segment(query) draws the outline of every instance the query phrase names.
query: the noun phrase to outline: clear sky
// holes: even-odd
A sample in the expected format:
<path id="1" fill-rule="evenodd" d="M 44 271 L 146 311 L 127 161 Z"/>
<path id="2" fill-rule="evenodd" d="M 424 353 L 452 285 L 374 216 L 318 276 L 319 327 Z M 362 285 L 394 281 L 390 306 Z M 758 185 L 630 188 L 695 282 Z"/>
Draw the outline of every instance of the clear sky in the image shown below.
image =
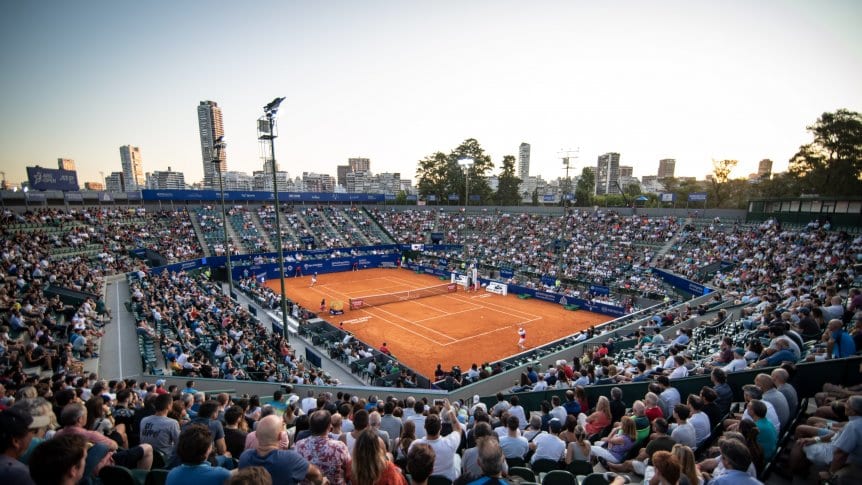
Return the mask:
<path id="1" fill-rule="evenodd" d="M 120 169 L 119 146 L 126 144 L 141 146 L 145 171 L 173 169 L 185 172 L 187 183 L 203 178 L 196 111 L 199 100 L 214 99 L 223 108 L 229 170 L 254 171 L 262 167 L 254 122 L 271 98 L 286 96 L 279 115 L 278 163 L 294 177 L 307 170 L 332 174 L 351 156 L 370 157 L 372 172 L 396 171 L 414 178 L 417 160 L 436 151 L 449 151 L 467 137 L 476 137 L 497 164 L 524 140 L 532 145 L 532 173 L 551 179 L 564 175 L 558 152 L 581 147 L 576 172 L 606 151 L 620 151 L 623 165 L 634 165 L 636 176 L 655 174 L 660 158 L 677 158 L 676 174 L 702 177 L 711 170 L 711 159 L 736 158 L 741 163 L 732 176 L 747 176 L 763 157 L 775 160 L 775 171 L 782 171 L 799 145 L 811 140 L 804 128 L 825 111 L 862 108 L 862 1 L 733 1 L 357 1 L 48 1 L 6 0 L 0 3 L 0 168 L 11 182 L 24 180 L 26 164 L 55 167 L 58 156 L 76 159 L 81 183 Z"/>

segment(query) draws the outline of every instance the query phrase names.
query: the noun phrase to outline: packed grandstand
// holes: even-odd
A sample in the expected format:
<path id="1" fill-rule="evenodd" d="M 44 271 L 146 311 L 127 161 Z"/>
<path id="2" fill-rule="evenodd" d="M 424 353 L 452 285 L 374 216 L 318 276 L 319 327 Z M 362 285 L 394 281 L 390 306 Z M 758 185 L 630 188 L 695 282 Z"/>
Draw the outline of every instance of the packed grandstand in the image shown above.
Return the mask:
<path id="1" fill-rule="evenodd" d="M 824 478 L 840 484 L 859 480 L 862 467 L 862 390 L 857 349 L 862 350 L 862 239 L 857 228 L 785 227 L 773 221 L 759 223 L 696 217 L 680 212 L 657 215 L 574 208 L 551 212 L 492 208 L 463 211 L 438 208 L 331 205 L 231 205 L 224 228 L 220 209 L 202 204 L 165 208 L 146 205 L 2 209 L 0 399 L 4 453 L 22 483 L 59 483 L 62 471 L 41 448 L 60 438 L 69 454 L 90 443 L 83 479 L 111 483 L 163 478 L 164 470 L 208 462 L 228 479 L 234 469 L 262 465 L 292 481 L 360 483 L 367 457 L 356 448 L 380 446 L 363 438 L 372 430 L 399 469 L 415 483 L 466 483 L 491 472 L 476 465 L 476 455 L 498 456 L 501 475 L 527 483 L 591 483 L 638 481 L 676 472 L 693 484 L 732 479 Z M 613 320 L 493 362 L 478 362 L 466 370 L 442 361 L 434 375 L 420 375 L 374 342 L 361 342 L 311 309 L 288 300 L 289 329 L 280 328 L 280 295 L 261 283 L 257 269 L 276 263 L 275 217 L 281 217 L 284 256 L 292 269 L 310 261 L 352 258 L 391 262 L 435 274 L 458 273 L 473 265 L 482 280 L 577 301 L 609 312 Z M 106 328 L 123 324 L 135 332 L 143 374 L 104 381 L 97 374 Z M 234 294 L 226 288 L 224 269 L 206 265 L 230 253 L 234 269 Z M 128 292 L 119 306 L 107 302 L 107 281 L 121 281 Z M 292 468 L 254 458 L 276 449 L 291 453 Z M 194 439 L 210 442 L 212 454 L 188 455 Z M 356 385 L 337 378 L 334 368 L 353 375 Z M 153 416 L 159 416 L 164 435 L 152 432 Z M 389 482 L 406 483 L 400 473 Z"/>

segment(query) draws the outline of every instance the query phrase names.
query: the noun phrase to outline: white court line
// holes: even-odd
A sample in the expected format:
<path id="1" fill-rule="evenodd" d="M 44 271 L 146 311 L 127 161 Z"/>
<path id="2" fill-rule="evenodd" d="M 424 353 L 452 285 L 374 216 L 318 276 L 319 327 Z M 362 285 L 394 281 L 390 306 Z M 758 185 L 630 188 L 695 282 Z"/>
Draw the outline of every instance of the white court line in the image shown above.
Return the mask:
<path id="1" fill-rule="evenodd" d="M 124 308 L 120 306 L 119 282 L 114 282 L 113 289 L 116 293 L 117 304 L 115 313 L 117 316 L 117 334 L 118 346 L 119 378 L 121 379 L 124 377 L 123 370 L 122 343 L 121 338 L 122 321 L 121 317 L 122 313 L 119 309 Z"/>
<path id="2" fill-rule="evenodd" d="M 425 340 L 434 344 L 442 346 L 446 345 L 439 342 L 429 338 L 427 335 L 419 333 L 409 328 L 403 326 L 382 316 L 376 314 L 371 312 L 370 309 L 364 309 L 360 310 L 376 318 L 378 318 L 390 324 L 403 330 L 413 334 Z M 452 340 L 454 338 L 440 334 Z M 378 310 L 380 310 L 379 307 L 374 307 Z M 425 328 L 421 324 L 420 327 Z"/>
<path id="3" fill-rule="evenodd" d="M 498 332 L 504 330 L 509 331 L 510 328 L 516 328 L 530 323 L 534 321 L 541 320 L 541 317 L 535 317 L 535 318 L 510 325 L 503 327 L 499 327 L 495 329 L 473 335 L 460 339 L 454 341 L 446 344 L 438 344 L 444 346 L 454 345 L 483 336 Z"/>
<path id="4" fill-rule="evenodd" d="M 426 327 L 422 325 L 416 324 L 412 321 L 404 318 L 394 313 L 386 311 L 380 307 L 374 307 L 379 311 L 391 315 L 404 321 L 413 324 L 426 330 L 429 332 L 434 333 L 442 337 L 446 338 L 450 340 L 456 340 L 455 338 L 437 331 L 431 328 Z"/>

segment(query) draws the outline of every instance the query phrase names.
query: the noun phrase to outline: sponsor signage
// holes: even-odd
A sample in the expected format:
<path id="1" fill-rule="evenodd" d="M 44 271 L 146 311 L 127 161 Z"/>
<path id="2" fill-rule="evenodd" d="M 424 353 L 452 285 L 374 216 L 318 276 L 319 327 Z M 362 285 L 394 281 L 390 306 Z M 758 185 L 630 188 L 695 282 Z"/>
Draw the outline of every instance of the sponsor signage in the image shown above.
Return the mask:
<path id="1" fill-rule="evenodd" d="M 707 200 L 707 193 L 705 192 L 697 192 L 695 193 L 690 193 L 688 196 L 688 201 L 692 202 L 696 201 L 698 202 L 702 202 Z"/>
<path id="2" fill-rule="evenodd" d="M 78 191 L 79 188 L 76 171 L 38 167 L 26 167 L 30 189 L 38 191 L 52 190 L 69 191 Z"/>

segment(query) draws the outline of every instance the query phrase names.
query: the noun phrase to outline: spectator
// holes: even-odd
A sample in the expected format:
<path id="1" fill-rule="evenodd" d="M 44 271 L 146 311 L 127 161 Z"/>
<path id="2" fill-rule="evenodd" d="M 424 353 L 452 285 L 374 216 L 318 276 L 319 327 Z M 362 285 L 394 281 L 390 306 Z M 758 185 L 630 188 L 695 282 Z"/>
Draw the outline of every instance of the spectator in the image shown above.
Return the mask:
<path id="1" fill-rule="evenodd" d="M 711 380 L 713 384 L 713 389 L 717 395 L 715 402 L 719 409 L 721 415 L 724 416 L 730 412 L 730 407 L 733 401 L 733 391 L 727 383 L 727 376 L 724 370 L 716 368 L 711 371 Z"/>
<path id="2" fill-rule="evenodd" d="M 529 444 L 526 438 L 521 435 L 518 428 L 519 422 L 518 417 L 510 415 L 507 420 L 506 424 L 507 430 L 507 434 L 499 439 L 501 448 L 506 459 L 523 459 L 529 450 Z"/>
<path id="3" fill-rule="evenodd" d="M 418 443 L 411 447 L 407 457 L 406 470 L 410 475 L 411 481 L 411 485 L 426 485 L 433 471 L 436 455 L 434 450 L 430 445 L 423 443 Z"/>
<path id="4" fill-rule="evenodd" d="M 151 445 L 153 449 L 162 453 L 168 463 L 172 460 L 174 451 L 176 447 L 180 433 L 180 428 L 179 423 L 175 420 L 167 417 L 167 413 L 171 409 L 173 402 L 171 395 L 167 394 L 159 394 L 155 399 L 155 414 L 147 417 L 141 421 L 140 442 Z"/>
<path id="5" fill-rule="evenodd" d="M 5 410 L 0 413 L 0 454 L 0 482 L 12 484 L 33 484 L 27 466 L 20 462 L 19 458 L 28 450 L 32 437 L 31 431 L 34 421 L 32 417 L 16 410 Z"/>
<path id="6" fill-rule="evenodd" d="M 35 448 L 30 458 L 30 475 L 36 485 L 77 485 L 82 479 L 85 471 L 87 452 L 87 440 L 81 436 L 75 435 L 70 435 L 45 441 Z M 3 483 L 28 483 L 25 481 L 17 481 L 8 476 L 3 478 Z"/>
<path id="7" fill-rule="evenodd" d="M 225 444 L 228 452 L 234 457 L 240 456 L 245 451 L 245 444 L 248 433 L 239 428 L 239 424 L 244 414 L 241 407 L 235 405 L 228 407 L 224 414 L 224 424 Z"/>
<path id="8" fill-rule="evenodd" d="M 272 478 L 269 472 L 265 468 L 257 466 L 251 466 L 240 470 L 233 474 L 225 483 L 225 485 L 272 485 Z"/>
<path id="9" fill-rule="evenodd" d="M 628 406 L 622 401 L 623 393 L 622 388 L 614 387 L 611 390 L 610 408 L 611 414 L 611 422 L 618 423 L 625 413 Z"/>
<path id="10" fill-rule="evenodd" d="M 502 477 L 505 461 L 504 455 L 499 443 L 492 437 L 483 437 L 477 441 L 478 456 L 477 460 L 481 469 L 482 473 L 481 477 L 469 482 L 469 485 L 491 485 L 508 483 Z"/>
<path id="11" fill-rule="evenodd" d="M 676 423 L 672 428 L 671 437 L 675 442 L 688 446 L 693 449 L 696 448 L 696 432 L 693 426 L 687 422 L 690 415 L 689 408 L 683 404 L 677 404 L 674 408 L 673 416 Z"/>
<path id="12" fill-rule="evenodd" d="M 386 458 L 386 450 L 381 439 L 373 429 L 369 428 L 362 432 L 357 439 L 352 458 L 352 483 L 359 485 L 406 485 L 406 481 L 398 468 Z"/>
<path id="13" fill-rule="evenodd" d="M 282 419 L 275 415 L 265 416 L 258 424 L 257 431 L 257 448 L 245 450 L 239 458 L 239 468 L 241 469 L 252 466 L 261 466 L 269 472 L 273 479 L 273 483 L 293 485 L 306 480 L 317 485 L 323 483 L 324 477 L 320 470 L 294 451 L 280 449 L 280 436 L 283 426 Z"/>
<path id="14" fill-rule="evenodd" d="M 762 485 L 761 482 L 751 477 L 747 472 L 751 464 L 751 456 L 747 447 L 742 443 L 736 440 L 731 439 L 721 440 L 719 447 L 721 455 L 721 462 L 726 470 L 722 475 L 713 478 L 710 482 L 711 485 Z"/>
<path id="15" fill-rule="evenodd" d="M 602 432 L 607 427 L 613 423 L 611 413 L 609 400 L 604 396 L 600 396 L 597 402 L 595 412 L 586 417 L 583 413 L 579 416 L 579 422 L 585 429 L 589 436 L 592 436 Z"/>
<path id="16" fill-rule="evenodd" d="M 187 485 L 191 483 L 198 485 L 221 485 L 231 476 L 231 472 L 221 467 L 212 467 L 207 459 L 213 448 L 213 437 L 208 427 L 200 424 L 191 424 L 180 433 L 177 446 L 176 454 L 181 464 L 177 467 L 172 469 L 168 475 L 166 485 Z"/>
<path id="17" fill-rule="evenodd" d="M 843 323 L 840 319 L 836 318 L 829 321 L 827 329 L 823 336 L 823 340 L 827 343 L 827 353 L 833 358 L 843 358 L 852 356 L 856 351 L 854 340 L 843 328 Z"/>
<path id="18" fill-rule="evenodd" d="M 425 423 L 426 437 L 418 439 L 412 443 L 411 447 L 421 443 L 427 444 L 434 448 L 436 457 L 434 465 L 433 475 L 441 475 L 453 480 L 457 479 L 461 470 L 460 457 L 456 452 L 461 440 L 462 429 L 459 421 L 448 400 L 444 399 L 444 409 L 453 428 L 452 433 L 446 436 L 440 436 L 442 424 L 441 416 L 434 414 L 428 416 Z"/>
<path id="19" fill-rule="evenodd" d="M 331 415 L 329 411 L 319 410 L 313 413 L 309 419 L 311 436 L 296 443 L 295 448 L 297 453 L 319 469 L 332 485 L 344 485 L 350 481 L 351 465 L 351 455 L 346 444 L 330 438 L 328 434 L 331 429 Z M 359 432 L 360 437 L 363 432 Z"/>
<path id="20" fill-rule="evenodd" d="M 637 439 L 637 432 L 634 420 L 629 416 L 624 416 L 619 425 L 612 430 L 607 440 L 599 442 L 591 447 L 591 454 L 610 463 L 622 463 L 626 455 L 634 445 Z"/>
<path id="21" fill-rule="evenodd" d="M 650 479 L 648 483 L 652 485 L 674 485 L 678 484 L 681 476 L 681 468 L 680 464 L 674 455 L 670 452 L 662 451 L 658 451 L 653 455 L 652 459 L 654 474 Z M 647 481 L 645 476 L 645 482 Z"/>
<path id="22" fill-rule="evenodd" d="M 565 458 L 566 448 L 565 442 L 558 437 L 563 428 L 563 424 L 559 420 L 553 419 L 549 422 L 549 433 L 537 436 L 529 446 L 534 452 L 530 463 L 534 463 L 538 460 L 543 459 L 547 459 L 555 461 L 561 461 Z"/>

